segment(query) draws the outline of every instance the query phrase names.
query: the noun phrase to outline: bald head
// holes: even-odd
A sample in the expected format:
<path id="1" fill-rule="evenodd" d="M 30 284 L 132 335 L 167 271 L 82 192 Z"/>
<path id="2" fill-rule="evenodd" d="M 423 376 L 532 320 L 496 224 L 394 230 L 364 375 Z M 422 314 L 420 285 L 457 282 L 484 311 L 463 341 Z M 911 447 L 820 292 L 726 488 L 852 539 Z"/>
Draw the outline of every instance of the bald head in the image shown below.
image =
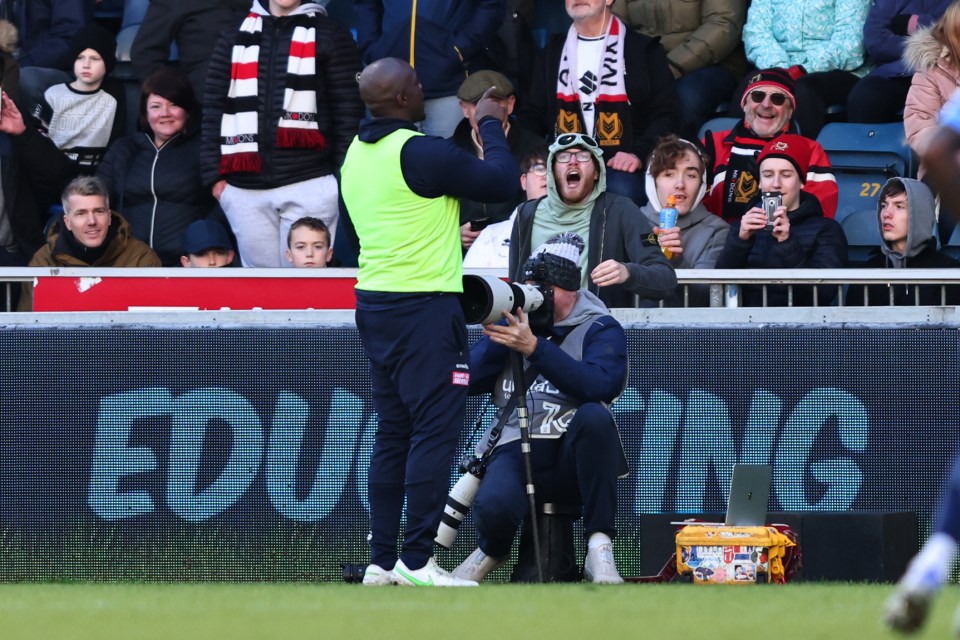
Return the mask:
<path id="1" fill-rule="evenodd" d="M 423 94 L 415 70 L 405 61 L 395 58 L 383 58 L 372 63 L 364 69 L 359 78 L 359 91 L 362 99 L 372 115 L 377 118 L 393 117 L 413 121 L 423 120 Z"/>

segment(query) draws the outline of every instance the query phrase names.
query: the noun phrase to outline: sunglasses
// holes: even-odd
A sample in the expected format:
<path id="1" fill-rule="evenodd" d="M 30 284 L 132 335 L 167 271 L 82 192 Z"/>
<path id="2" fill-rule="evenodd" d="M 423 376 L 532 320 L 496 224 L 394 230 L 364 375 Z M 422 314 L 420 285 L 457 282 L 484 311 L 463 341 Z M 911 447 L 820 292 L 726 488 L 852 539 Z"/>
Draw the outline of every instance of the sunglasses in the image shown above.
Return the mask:
<path id="1" fill-rule="evenodd" d="M 576 142 L 582 143 L 586 147 L 596 148 L 600 145 L 592 138 L 583 134 L 565 134 L 560 136 L 556 139 L 556 143 L 562 146 L 570 145 Z"/>
<path id="2" fill-rule="evenodd" d="M 761 90 L 752 90 L 749 95 L 752 101 L 757 104 L 761 104 L 767 96 L 769 96 L 771 103 L 776 106 L 782 106 L 787 99 L 787 95 L 779 92 L 772 92 L 768 93 Z"/>
<path id="3" fill-rule="evenodd" d="M 578 162 L 587 163 L 593 156 L 592 152 L 584 151 L 571 152 L 569 151 L 556 152 L 555 159 L 556 163 L 565 164 L 571 162 L 574 156 Z"/>
<path id="4" fill-rule="evenodd" d="M 528 173 L 531 172 L 538 176 L 543 176 L 547 175 L 548 171 L 546 165 L 542 164 L 536 164 L 529 167 Z"/>

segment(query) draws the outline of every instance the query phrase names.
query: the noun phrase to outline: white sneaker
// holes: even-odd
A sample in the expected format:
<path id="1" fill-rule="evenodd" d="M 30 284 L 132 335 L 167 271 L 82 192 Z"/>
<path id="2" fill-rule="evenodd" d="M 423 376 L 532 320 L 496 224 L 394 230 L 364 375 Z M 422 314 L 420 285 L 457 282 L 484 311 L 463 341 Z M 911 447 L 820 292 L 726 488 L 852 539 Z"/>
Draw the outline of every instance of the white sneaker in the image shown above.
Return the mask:
<path id="1" fill-rule="evenodd" d="M 452 575 L 457 578 L 479 582 L 492 571 L 498 568 L 504 564 L 509 556 L 498 559 L 487 555 L 480 548 L 476 548 L 456 569 L 453 570 Z"/>
<path id="2" fill-rule="evenodd" d="M 616 568 L 611 544 L 604 544 L 595 548 L 588 548 L 584 564 L 584 575 L 585 579 L 598 584 L 620 584 L 625 583 Z"/>
<path id="3" fill-rule="evenodd" d="M 895 592 L 886 602 L 882 620 L 884 624 L 892 630 L 907 634 L 914 633 L 922 627 L 926 619 L 934 593 L 928 590 L 914 589 L 909 589 L 899 585 Z"/>
<path id="4" fill-rule="evenodd" d="M 365 571 L 362 584 L 366 586 L 382 586 L 394 584 L 394 580 L 393 571 L 384 569 L 378 565 L 374 564 L 369 564 Z"/>
<path id="5" fill-rule="evenodd" d="M 432 556 L 425 566 L 417 570 L 409 570 L 402 560 L 398 560 L 393 570 L 394 578 L 394 583 L 403 586 L 434 587 L 474 587 L 479 586 L 476 581 L 462 579 L 454 576 L 437 565 Z"/>

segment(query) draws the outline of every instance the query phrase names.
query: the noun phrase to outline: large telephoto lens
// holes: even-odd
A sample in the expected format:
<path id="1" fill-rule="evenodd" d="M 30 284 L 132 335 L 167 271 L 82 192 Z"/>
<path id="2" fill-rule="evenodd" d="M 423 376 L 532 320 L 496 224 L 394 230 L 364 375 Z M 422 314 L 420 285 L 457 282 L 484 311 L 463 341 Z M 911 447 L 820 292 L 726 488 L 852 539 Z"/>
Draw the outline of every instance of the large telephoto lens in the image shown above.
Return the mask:
<path id="1" fill-rule="evenodd" d="M 529 313 L 540 307 L 543 302 L 543 295 L 536 286 L 516 283 L 508 283 L 496 277 L 467 274 L 463 276 L 463 292 L 461 303 L 467 324 L 487 324 L 501 320 L 504 309 L 514 312 L 519 308 Z"/>

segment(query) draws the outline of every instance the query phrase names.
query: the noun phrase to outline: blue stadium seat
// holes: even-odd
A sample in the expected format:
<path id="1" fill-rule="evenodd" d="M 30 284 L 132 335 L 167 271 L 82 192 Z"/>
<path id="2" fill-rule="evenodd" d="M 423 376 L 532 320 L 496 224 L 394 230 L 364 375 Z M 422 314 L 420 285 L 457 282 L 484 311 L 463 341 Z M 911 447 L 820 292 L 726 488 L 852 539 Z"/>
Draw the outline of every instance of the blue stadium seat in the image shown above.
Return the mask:
<path id="1" fill-rule="evenodd" d="M 740 118 L 734 117 L 716 117 L 709 120 L 702 125 L 698 133 L 698 139 L 703 140 L 705 135 L 708 130 L 715 132 L 722 131 L 726 131 L 732 129 L 740 120 Z"/>
<path id="2" fill-rule="evenodd" d="M 960 224 L 954 227 L 950 237 L 946 243 L 941 247 L 941 251 L 960 261 Z"/>
<path id="3" fill-rule="evenodd" d="M 886 180 L 892 177 L 915 177 L 916 167 L 912 152 L 906 142 L 902 122 L 881 124 L 829 123 L 821 131 L 817 139 L 828 154 L 839 187 L 839 202 L 836 219 L 841 222 L 847 216 L 862 209 L 871 209 L 875 207 L 878 194 Z"/>
<path id="4" fill-rule="evenodd" d="M 848 264 L 853 267 L 860 266 L 874 253 L 879 250 L 881 239 L 878 222 L 876 205 L 869 209 L 862 209 L 846 215 L 841 222 L 842 227 L 848 243 Z"/>

